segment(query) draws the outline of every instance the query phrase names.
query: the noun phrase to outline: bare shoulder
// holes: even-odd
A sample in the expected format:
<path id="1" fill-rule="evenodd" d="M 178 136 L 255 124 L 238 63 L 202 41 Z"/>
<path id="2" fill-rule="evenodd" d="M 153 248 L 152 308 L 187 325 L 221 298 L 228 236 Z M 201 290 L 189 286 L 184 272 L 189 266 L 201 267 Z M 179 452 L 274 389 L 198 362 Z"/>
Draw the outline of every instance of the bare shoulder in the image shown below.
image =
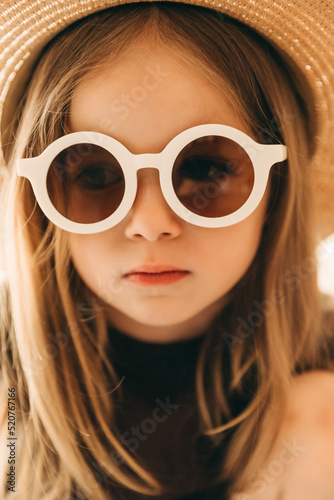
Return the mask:
<path id="1" fill-rule="evenodd" d="M 306 442 L 321 445 L 327 443 L 332 445 L 333 449 L 327 449 L 328 453 L 323 455 L 322 460 L 328 457 L 334 460 L 334 373 L 327 371 L 314 371 L 295 377 L 293 383 L 288 400 L 286 414 L 282 426 L 282 433 L 288 435 L 298 437 Z M 311 455 L 306 452 L 306 456 L 311 460 Z M 331 456 L 328 454 L 331 450 Z"/>
<path id="2" fill-rule="evenodd" d="M 324 441 L 333 444 L 332 454 L 331 458 L 334 458 L 334 373 L 327 371 L 313 371 L 295 377 L 288 397 L 287 406 L 281 429 L 281 435 L 298 438 L 306 443 L 317 443 L 320 445 Z M 305 457 L 311 458 L 310 454 L 306 452 Z"/>
<path id="3" fill-rule="evenodd" d="M 295 449 L 298 448 L 295 459 L 286 469 L 281 481 L 282 495 L 282 500 L 333 500 L 334 494 L 334 372 L 316 371 L 301 375 L 295 378 L 289 397 L 285 421 L 283 422 L 281 434 L 282 442 L 293 444 Z"/>
<path id="4" fill-rule="evenodd" d="M 296 424 L 309 426 L 310 424 L 317 425 L 321 424 L 323 430 L 329 423 L 330 429 L 334 422 L 334 372 L 326 371 L 315 371 L 305 373 L 294 378 L 292 387 L 289 395 L 286 422 L 287 427 Z"/>
<path id="5" fill-rule="evenodd" d="M 286 410 L 278 436 L 277 443 L 267 464 L 253 475 L 253 493 L 238 495 L 232 500 L 334 500 L 334 373 L 322 371 L 314 371 L 295 377 L 288 399 Z"/>

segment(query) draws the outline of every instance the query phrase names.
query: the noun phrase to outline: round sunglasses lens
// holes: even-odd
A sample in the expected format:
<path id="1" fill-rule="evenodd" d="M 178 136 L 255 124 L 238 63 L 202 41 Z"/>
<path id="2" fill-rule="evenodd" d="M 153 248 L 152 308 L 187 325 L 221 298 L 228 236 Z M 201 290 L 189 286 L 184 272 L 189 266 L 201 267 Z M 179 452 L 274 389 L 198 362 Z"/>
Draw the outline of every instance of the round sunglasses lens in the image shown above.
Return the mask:
<path id="1" fill-rule="evenodd" d="M 52 203 L 62 215 L 73 222 L 90 224 L 104 220 L 116 211 L 122 201 L 125 189 L 125 181 L 122 169 L 115 157 L 101 146 L 86 144 L 76 144 L 65 149 L 58 154 L 50 165 L 47 177 L 47 190 Z"/>
<path id="2" fill-rule="evenodd" d="M 250 158 L 244 149 L 234 141 L 224 137 L 216 136 L 205 136 L 197 139 L 188 144 L 179 154 L 174 164 L 172 175 L 173 187 L 178 198 L 187 209 L 198 215 L 212 218 L 226 216 L 238 210 L 248 199 L 252 191 L 254 183 L 254 169 Z"/>

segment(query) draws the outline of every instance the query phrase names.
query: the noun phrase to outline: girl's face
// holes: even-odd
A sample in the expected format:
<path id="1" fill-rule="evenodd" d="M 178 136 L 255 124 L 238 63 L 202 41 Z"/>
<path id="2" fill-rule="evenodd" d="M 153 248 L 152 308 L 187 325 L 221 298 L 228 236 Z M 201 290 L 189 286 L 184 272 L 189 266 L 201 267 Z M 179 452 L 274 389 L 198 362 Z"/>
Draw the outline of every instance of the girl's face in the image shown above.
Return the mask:
<path id="1" fill-rule="evenodd" d="M 162 194 L 157 170 L 148 168 L 138 171 L 138 189 L 135 201 L 129 213 L 118 225 L 101 233 L 90 235 L 70 234 L 70 248 L 72 259 L 78 273 L 91 290 L 103 300 L 109 323 L 127 334 L 140 340 L 165 343 L 194 337 L 202 333 L 226 302 L 228 293 L 244 274 L 250 265 L 258 248 L 268 200 L 268 189 L 258 208 L 245 220 L 233 226 L 217 229 L 197 227 L 179 218 L 167 204 Z M 190 70 L 178 60 L 143 47 L 139 55 L 123 59 L 118 63 L 87 78 L 77 87 L 71 103 L 69 125 L 69 131 L 97 131 L 114 137 L 135 154 L 161 152 L 172 138 L 187 128 L 206 123 L 225 124 L 249 133 L 225 95 L 213 87 L 205 76 Z M 167 270 L 178 270 L 168 274 Z"/>

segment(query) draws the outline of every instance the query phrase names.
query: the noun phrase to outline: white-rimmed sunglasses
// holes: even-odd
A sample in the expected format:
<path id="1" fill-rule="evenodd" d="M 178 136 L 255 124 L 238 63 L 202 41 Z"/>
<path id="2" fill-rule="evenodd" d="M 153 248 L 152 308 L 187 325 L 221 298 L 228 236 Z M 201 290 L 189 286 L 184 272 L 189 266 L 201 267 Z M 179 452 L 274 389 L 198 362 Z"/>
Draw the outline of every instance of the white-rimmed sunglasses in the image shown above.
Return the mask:
<path id="1" fill-rule="evenodd" d="M 209 228 L 215 228 L 233 225 L 248 217 L 256 208 L 264 195 L 271 167 L 287 158 L 287 148 L 282 144 L 260 144 L 244 133 L 234 128 L 218 124 L 204 124 L 187 129 L 174 137 L 159 154 L 133 154 L 118 141 L 109 136 L 94 132 L 77 132 L 66 135 L 53 142 L 37 157 L 17 160 L 17 175 L 25 177 L 31 182 L 35 196 L 42 210 L 49 220 L 62 229 L 73 233 L 90 234 L 104 231 L 118 224 L 127 214 L 133 205 L 137 191 L 137 172 L 144 168 L 158 168 L 162 193 L 169 206 L 179 217 L 192 224 Z"/>

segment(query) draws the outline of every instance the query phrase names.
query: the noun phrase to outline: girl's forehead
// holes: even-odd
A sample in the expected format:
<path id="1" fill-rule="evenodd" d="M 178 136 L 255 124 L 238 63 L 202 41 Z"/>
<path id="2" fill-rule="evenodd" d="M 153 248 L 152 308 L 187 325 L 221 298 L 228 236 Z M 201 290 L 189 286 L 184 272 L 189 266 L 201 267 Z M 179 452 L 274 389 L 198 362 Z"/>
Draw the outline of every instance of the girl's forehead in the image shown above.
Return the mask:
<path id="1" fill-rule="evenodd" d="M 127 58 L 114 62 L 83 80 L 75 90 L 70 108 L 69 127 L 70 131 L 91 130 L 98 131 L 114 137 L 119 140 L 134 153 L 140 153 L 143 147 L 146 152 L 160 152 L 173 137 L 182 131 L 193 126 L 205 123 L 222 123 L 248 132 L 223 89 L 219 90 L 211 83 L 206 75 L 181 64 L 180 60 L 169 55 L 155 53 L 149 51 L 136 58 Z"/>

